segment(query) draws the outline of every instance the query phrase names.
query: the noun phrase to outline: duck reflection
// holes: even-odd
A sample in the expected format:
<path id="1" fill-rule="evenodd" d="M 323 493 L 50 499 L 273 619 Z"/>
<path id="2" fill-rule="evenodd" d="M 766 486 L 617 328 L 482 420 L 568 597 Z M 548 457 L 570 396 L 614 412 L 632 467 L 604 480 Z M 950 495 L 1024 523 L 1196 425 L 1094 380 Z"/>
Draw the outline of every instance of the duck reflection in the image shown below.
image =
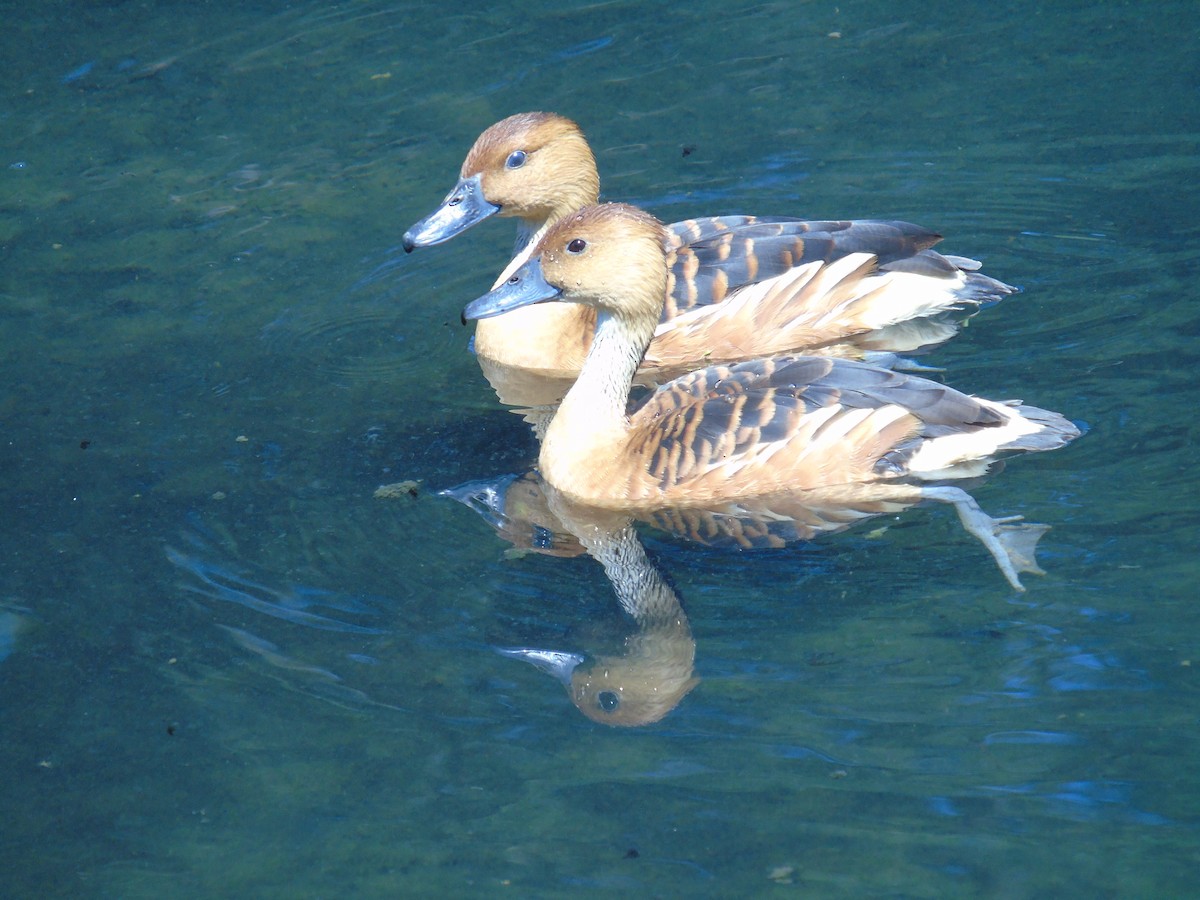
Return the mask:
<path id="1" fill-rule="evenodd" d="M 673 588 L 648 557 L 630 517 L 608 511 L 586 509 L 568 503 L 547 488 L 548 509 L 565 531 L 573 535 L 583 549 L 601 564 L 623 610 L 635 622 L 635 629 L 625 637 L 622 654 L 590 657 L 567 651 L 530 648 L 501 649 L 505 655 L 529 662 L 562 681 L 577 708 L 594 721 L 613 726 L 636 726 L 654 723 L 668 714 L 699 681 L 694 675 L 695 644 L 685 612 Z"/>
<path id="2" fill-rule="evenodd" d="M 714 508 L 676 507 L 635 514 L 595 508 L 570 501 L 532 472 L 472 482 L 442 492 L 477 512 L 518 551 L 566 557 L 587 553 L 601 564 L 621 607 L 634 623 L 620 653 L 588 655 L 566 650 L 528 647 L 499 649 L 505 656 L 529 662 L 564 683 L 573 703 L 592 720 L 614 726 L 639 726 L 659 721 L 671 711 L 700 680 L 694 675 L 695 645 L 687 617 L 676 591 L 648 557 L 636 530 L 639 523 L 705 546 L 748 549 L 776 548 L 842 531 L 879 515 L 899 513 L 922 499 L 877 491 L 874 496 L 847 497 L 844 491 L 798 491 Z M 975 505 L 974 510 L 989 523 L 988 533 L 997 535 L 1000 568 L 1041 573 L 1034 559 L 1036 544 L 1048 526 L 989 518 Z"/>
<path id="3" fill-rule="evenodd" d="M 622 609 L 635 623 L 634 631 L 625 636 L 622 654 L 588 656 L 572 651 L 527 647 L 498 649 L 503 655 L 528 662 L 562 682 L 575 706 L 592 720 L 614 726 L 640 726 L 661 720 L 699 681 L 693 674 L 695 646 L 686 614 L 673 588 L 649 559 L 628 515 L 570 504 L 533 472 L 472 482 L 442 492 L 476 511 L 506 540 L 519 550 L 558 556 L 588 554 L 600 562 Z"/>

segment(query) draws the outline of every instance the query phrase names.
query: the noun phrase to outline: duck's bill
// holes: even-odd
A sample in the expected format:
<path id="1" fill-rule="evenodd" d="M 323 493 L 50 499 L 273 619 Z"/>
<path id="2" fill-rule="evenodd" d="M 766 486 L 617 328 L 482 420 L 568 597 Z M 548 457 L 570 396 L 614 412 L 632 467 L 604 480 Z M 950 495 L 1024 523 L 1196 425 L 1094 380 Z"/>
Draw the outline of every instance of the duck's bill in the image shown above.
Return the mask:
<path id="1" fill-rule="evenodd" d="M 505 507 L 508 489 L 520 476 L 513 474 L 493 478 L 470 481 L 457 486 L 438 491 L 438 495 L 452 498 L 478 513 L 495 529 L 500 530 L 504 529 L 508 522 Z"/>
<path id="2" fill-rule="evenodd" d="M 403 236 L 403 246 L 407 253 L 418 247 L 425 247 L 442 243 L 498 212 L 500 207 L 491 203 L 484 198 L 479 174 L 467 178 L 461 178 L 439 207 L 431 214 L 413 225 Z"/>
<path id="3" fill-rule="evenodd" d="M 561 290 L 548 283 L 543 276 L 539 258 L 534 258 L 523 265 L 506 281 L 485 295 L 467 305 L 462 314 L 463 321 L 493 317 L 512 310 L 561 297 Z"/>
<path id="4" fill-rule="evenodd" d="M 524 660 L 563 683 L 570 686 L 572 673 L 586 659 L 581 655 L 562 651 L 544 650 L 529 648 L 495 648 L 499 653 L 510 658 Z"/>

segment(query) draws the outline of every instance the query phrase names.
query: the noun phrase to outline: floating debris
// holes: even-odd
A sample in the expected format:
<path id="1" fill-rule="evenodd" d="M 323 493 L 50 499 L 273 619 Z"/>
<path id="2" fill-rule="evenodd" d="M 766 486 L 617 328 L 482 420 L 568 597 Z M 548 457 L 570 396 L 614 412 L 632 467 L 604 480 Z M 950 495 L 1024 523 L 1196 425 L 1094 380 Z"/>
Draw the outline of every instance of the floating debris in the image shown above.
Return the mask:
<path id="1" fill-rule="evenodd" d="M 374 498 L 387 500 L 406 499 L 412 499 L 418 497 L 420 480 L 405 480 L 378 487 L 373 494 Z"/>

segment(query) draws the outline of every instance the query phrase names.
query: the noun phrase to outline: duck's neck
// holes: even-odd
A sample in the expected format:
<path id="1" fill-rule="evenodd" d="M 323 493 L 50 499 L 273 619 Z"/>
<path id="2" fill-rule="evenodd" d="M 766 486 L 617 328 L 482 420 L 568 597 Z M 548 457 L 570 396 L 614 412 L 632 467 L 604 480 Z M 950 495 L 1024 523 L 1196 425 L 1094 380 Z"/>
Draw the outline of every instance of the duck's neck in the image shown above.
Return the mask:
<path id="1" fill-rule="evenodd" d="M 573 409 L 600 423 L 627 425 L 626 409 L 635 374 L 654 332 L 655 322 L 636 323 L 601 310 L 597 312 L 596 327 L 592 346 L 585 360 L 578 379 L 564 401 L 564 410 L 568 401 Z"/>
<path id="2" fill-rule="evenodd" d="M 677 595 L 648 557 L 632 525 L 628 524 L 609 540 L 587 545 L 588 552 L 602 564 L 623 609 L 644 628 L 686 625 L 687 620 Z"/>
<path id="3" fill-rule="evenodd" d="M 629 428 L 626 410 L 635 373 L 653 335 L 656 323 L 652 320 L 640 321 L 622 317 L 601 309 L 598 313 L 593 342 L 576 382 L 567 393 L 546 434 L 539 460 L 544 477 L 552 484 L 585 500 L 589 492 L 574 487 L 584 470 L 602 481 L 605 469 L 614 462 Z"/>
<path id="4" fill-rule="evenodd" d="M 628 514 L 616 513 L 571 503 L 560 492 L 549 486 L 544 486 L 544 494 L 548 507 L 564 526 L 603 567 L 623 610 L 637 621 L 643 629 L 682 626 L 686 628 L 687 620 L 676 593 L 647 555 Z"/>

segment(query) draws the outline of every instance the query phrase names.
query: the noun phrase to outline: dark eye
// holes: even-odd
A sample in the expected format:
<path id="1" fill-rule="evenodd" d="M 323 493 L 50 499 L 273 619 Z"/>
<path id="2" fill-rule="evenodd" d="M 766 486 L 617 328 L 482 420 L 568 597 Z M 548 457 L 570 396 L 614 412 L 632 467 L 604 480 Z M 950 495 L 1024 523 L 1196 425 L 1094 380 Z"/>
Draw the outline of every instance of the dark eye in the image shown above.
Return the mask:
<path id="1" fill-rule="evenodd" d="M 579 237 L 570 241 L 566 248 L 569 253 L 576 254 L 582 253 L 587 248 L 587 242 Z"/>
<path id="2" fill-rule="evenodd" d="M 615 692 L 609 691 L 603 691 L 597 695 L 597 702 L 601 709 L 606 712 L 613 712 L 620 704 L 620 698 Z"/>
<path id="3" fill-rule="evenodd" d="M 519 168 L 524 165 L 527 155 L 524 150 L 516 150 L 509 155 L 505 163 L 505 167 L 509 169 L 514 169 Z"/>

